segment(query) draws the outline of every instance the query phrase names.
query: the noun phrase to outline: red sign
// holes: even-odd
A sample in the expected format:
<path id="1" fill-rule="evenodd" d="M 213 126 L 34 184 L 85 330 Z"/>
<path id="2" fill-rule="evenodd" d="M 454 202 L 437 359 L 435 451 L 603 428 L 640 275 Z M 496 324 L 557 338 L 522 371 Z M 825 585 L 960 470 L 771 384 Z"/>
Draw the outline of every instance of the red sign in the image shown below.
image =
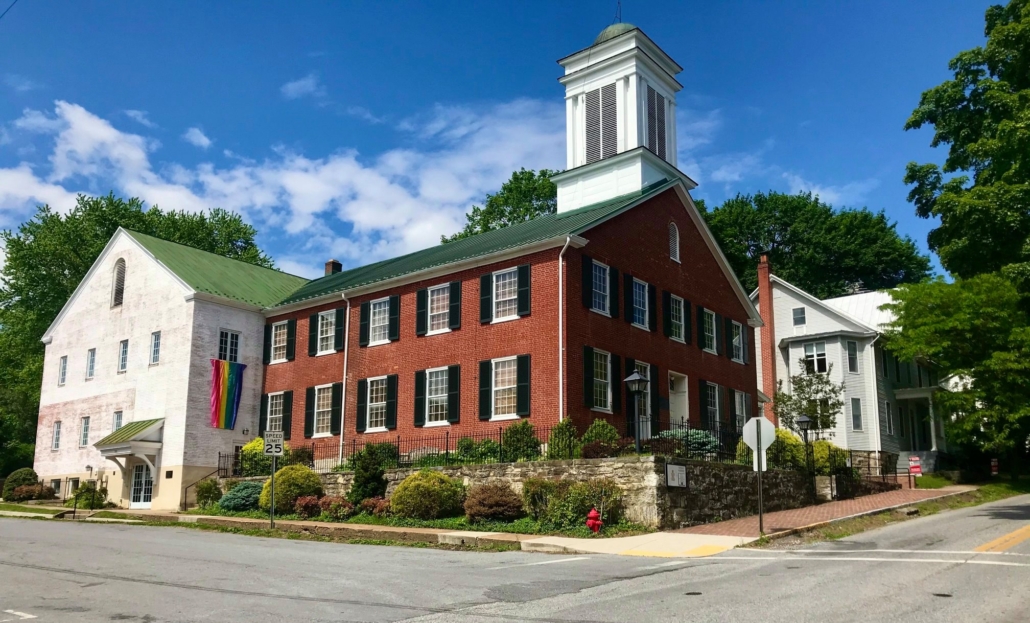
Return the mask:
<path id="1" fill-rule="evenodd" d="M 999 466 L 998 459 L 992 457 L 991 462 L 991 472 L 992 476 L 997 476 L 999 472 Z"/>
<path id="2" fill-rule="evenodd" d="M 909 472 L 913 475 L 920 476 L 922 473 L 920 458 L 917 456 L 909 456 Z"/>

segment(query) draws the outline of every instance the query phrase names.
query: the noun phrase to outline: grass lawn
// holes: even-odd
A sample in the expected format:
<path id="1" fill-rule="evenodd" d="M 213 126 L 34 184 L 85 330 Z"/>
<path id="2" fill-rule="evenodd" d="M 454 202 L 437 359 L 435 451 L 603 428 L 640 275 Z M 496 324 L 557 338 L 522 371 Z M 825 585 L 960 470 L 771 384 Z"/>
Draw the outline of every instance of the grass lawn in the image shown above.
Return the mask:
<path id="1" fill-rule="evenodd" d="M 21 505 L 9 503 L 0 503 L 0 511 L 7 511 L 31 513 L 45 515 L 53 515 L 62 512 L 67 509 L 55 507 L 31 505 Z"/>
<path id="2" fill-rule="evenodd" d="M 940 475 L 934 474 L 928 474 L 913 478 L 917 489 L 937 489 L 955 484 L 952 481 Z"/>

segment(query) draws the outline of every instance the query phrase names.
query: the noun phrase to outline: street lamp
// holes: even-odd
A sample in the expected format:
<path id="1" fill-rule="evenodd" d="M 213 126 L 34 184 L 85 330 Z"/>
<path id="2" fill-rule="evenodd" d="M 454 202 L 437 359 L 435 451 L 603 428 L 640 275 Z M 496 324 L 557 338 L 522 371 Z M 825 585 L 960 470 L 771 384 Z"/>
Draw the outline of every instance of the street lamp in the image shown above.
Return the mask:
<path id="1" fill-rule="evenodd" d="M 812 419 L 805 415 L 800 415 L 796 420 L 796 424 L 802 435 L 805 448 L 805 457 L 806 467 L 812 479 L 810 484 L 812 500 L 814 503 L 816 493 L 815 480 L 814 457 L 810 447 L 808 433 L 813 423 Z"/>
<path id="2" fill-rule="evenodd" d="M 634 398 L 633 402 L 634 406 L 634 426 L 635 448 L 638 455 L 641 451 L 640 428 L 640 415 L 639 398 L 641 394 L 647 390 L 649 380 L 641 375 L 636 370 L 624 380 L 630 393 Z"/>

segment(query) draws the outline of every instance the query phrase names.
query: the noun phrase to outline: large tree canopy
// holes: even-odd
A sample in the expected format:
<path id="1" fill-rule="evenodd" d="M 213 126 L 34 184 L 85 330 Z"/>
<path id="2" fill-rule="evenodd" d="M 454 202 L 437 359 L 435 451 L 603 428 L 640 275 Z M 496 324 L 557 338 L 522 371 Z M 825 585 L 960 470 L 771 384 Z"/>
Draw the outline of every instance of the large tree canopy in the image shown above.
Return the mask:
<path id="1" fill-rule="evenodd" d="M 40 206 L 35 215 L 16 230 L 0 230 L 0 245 L 6 254 L 6 262 L 0 272 L 0 476 L 32 459 L 31 450 L 38 410 L 44 348 L 39 340 L 117 229 L 121 227 L 152 235 L 251 263 L 271 267 L 273 261 L 256 246 L 254 228 L 243 222 L 238 214 L 217 209 L 205 214 L 162 211 L 155 206 L 145 210 L 138 199 L 122 200 L 112 195 L 94 198 L 80 195 L 74 208 L 64 215 L 48 206 Z"/>
<path id="2" fill-rule="evenodd" d="M 899 234 L 883 212 L 874 213 L 866 209 L 835 209 L 808 193 L 790 194 L 771 192 L 737 196 L 709 211 L 700 200 L 698 205 L 723 251 L 747 291 L 757 288 L 757 263 L 762 252 L 767 252 L 775 274 L 819 298 L 845 295 L 851 287 L 861 286 L 868 289 L 885 289 L 903 283 L 920 281 L 930 274 L 929 258 L 920 254 L 912 239 Z"/>
<path id="3" fill-rule="evenodd" d="M 499 193 L 487 195 L 483 207 L 476 206 L 466 215 L 467 223 L 461 231 L 450 236 L 441 236 L 441 243 L 451 242 L 511 225 L 524 222 L 545 214 L 553 214 L 556 210 L 556 186 L 550 179 L 556 172 L 545 168 L 538 171 L 523 169 L 513 173 L 510 179 L 502 185 Z"/>

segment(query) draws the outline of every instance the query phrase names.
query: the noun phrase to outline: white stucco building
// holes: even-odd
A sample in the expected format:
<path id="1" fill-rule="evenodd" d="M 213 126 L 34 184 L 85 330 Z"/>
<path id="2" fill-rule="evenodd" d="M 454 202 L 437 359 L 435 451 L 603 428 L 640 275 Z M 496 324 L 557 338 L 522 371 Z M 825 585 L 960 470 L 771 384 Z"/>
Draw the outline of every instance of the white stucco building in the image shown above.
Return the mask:
<path id="1" fill-rule="evenodd" d="M 119 228 L 43 337 L 46 346 L 34 467 L 41 478 L 65 496 L 83 480 L 97 478 L 106 480 L 111 501 L 136 508 L 172 509 L 180 505 L 185 489 L 217 468 L 218 452 L 229 452 L 255 436 L 262 380 L 262 333 L 265 320 L 260 310 L 307 282 L 303 279 Z M 241 403 L 235 431 L 212 428 L 210 421 L 211 359 L 223 359 L 245 363 Z"/>

